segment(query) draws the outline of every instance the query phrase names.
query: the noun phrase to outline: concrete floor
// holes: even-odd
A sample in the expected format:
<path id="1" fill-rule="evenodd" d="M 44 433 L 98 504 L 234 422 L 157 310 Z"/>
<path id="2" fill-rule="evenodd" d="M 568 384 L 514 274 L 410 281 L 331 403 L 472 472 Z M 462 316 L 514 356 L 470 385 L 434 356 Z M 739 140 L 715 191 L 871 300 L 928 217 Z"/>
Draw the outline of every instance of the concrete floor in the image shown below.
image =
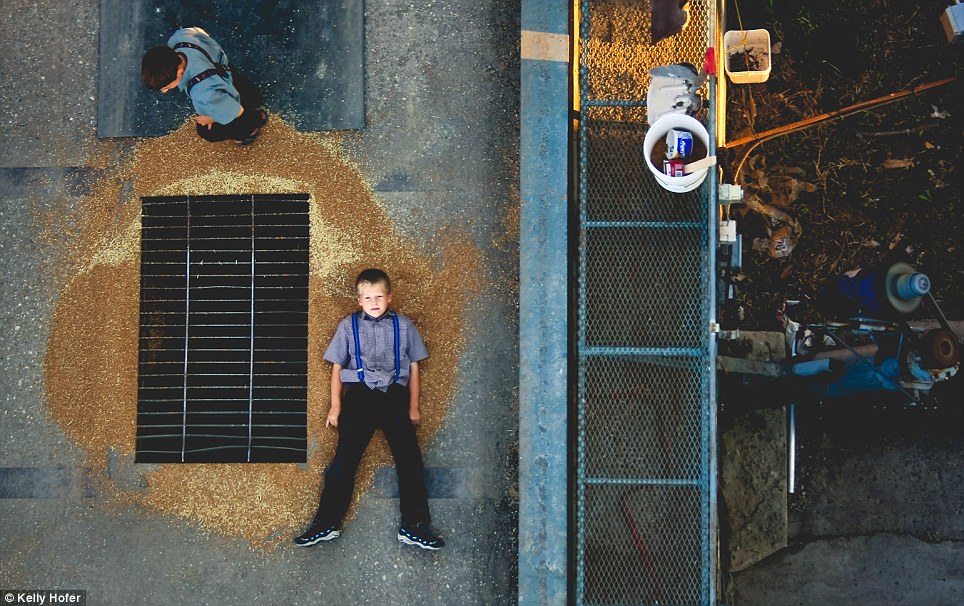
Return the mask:
<path id="1" fill-rule="evenodd" d="M 959 414 L 945 415 L 917 411 L 868 409 L 856 415 L 831 412 L 820 418 L 813 412 L 803 415 L 797 493 L 789 497 L 788 547 L 732 576 L 728 603 L 734 606 L 782 604 L 805 605 L 832 604 L 956 605 L 964 602 L 964 469 Z"/>
<path id="2" fill-rule="evenodd" d="M 927 407 L 910 407 L 885 395 L 863 401 L 853 399 L 798 405 L 795 494 L 787 495 L 787 438 L 785 408 L 744 410 L 755 397 L 758 403 L 787 401 L 791 394 L 768 391 L 724 394 L 721 421 L 722 464 L 721 493 L 725 598 L 731 606 L 878 604 L 929 606 L 964 604 L 964 411 L 960 409 L 964 380 L 959 376 L 933 388 Z M 782 333 L 768 333 L 769 349 L 782 355 Z M 961 322 L 952 323 L 960 335 Z"/>
<path id="3" fill-rule="evenodd" d="M 508 604 L 517 601 L 516 481 L 518 332 L 515 290 L 491 277 L 517 274 L 517 249 L 505 245 L 503 218 L 517 207 L 519 3 L 446 0 L 416 5 L 406 2 L 368 2 L 366 17 L 366 96 L 368 127 L 344 139 L 343 150 L 359 167 L 401 232 L 429 251 L 435 231 L 453 222 L 469 228 L 483 255 L 489 285 L 472 304 L 456 397 L 445 424 L 424 454 L 427 466 L 449 468 L 461 489 L 431 502 L 435 527 L 450 543 L 441 553 L 430 554 L 398 545 L 394 538 L 399 502 L 377 486 L 362 502 L 354 522 L 337 542 L 308 550 L 285 546 L 265 554 L 240 540 L 206 534 L 183 521 L 125 507 L 110 507 L 85 476 L 83 454 L 50 418 L 45 408 L 43 365 L 52 313 L 68 276 L 60 261 L 73 236 L 88 177 L 98 175 L 102 144 L 95 139 L 99 3 L 93 0 L 71 2 L 6 0 L 0 14 L 9 26 L 0 38 L 0 97 L 4 133 L 0 141 L 0 364 L 0 469 L 0 587 L 84 589 L 90 604 L 386 604 Z M 118 140 L 107 165 L 130 155 L 134 140 Z M 41 234 L 43 218 L 52 216 L 63 231 Z"/>

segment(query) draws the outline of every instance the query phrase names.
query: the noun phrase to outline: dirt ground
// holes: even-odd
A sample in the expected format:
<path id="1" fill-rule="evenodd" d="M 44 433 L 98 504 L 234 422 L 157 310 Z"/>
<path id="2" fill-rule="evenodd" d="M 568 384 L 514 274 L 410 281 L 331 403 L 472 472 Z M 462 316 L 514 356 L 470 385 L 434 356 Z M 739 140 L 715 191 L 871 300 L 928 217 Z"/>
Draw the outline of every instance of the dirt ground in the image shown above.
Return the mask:
<path id="1" fill-rule="evenodd" d="M 846 271 L 902 258 L 930 276 L 936 299 L 949 319 L 964 319 L 964 254 L 960 244 L 961 212 L 962 84 L 959 80 L 904 99 L 767 141 L 747 153 L 747 145 L 720 150 L 727 183 L 735 178 L 760 204 L 733 206 L 744 246 L 737 298 L 723 309 L 724 326 L 749 330 L 780 330 L 774 311 L 786 300 L 801 301 L 789 313 L 798 321 L 820 322 L 815 303 L 824 282 Z M 784 488 L 760 488 L 782 464 L 748 462 L 748 452 L 726 451 L 732 467 L 746 467 L 734 493 L 754 498 L 769 494 L 786 529 L 787 546 L 741 571 L 734 555 L 723 557 L 726 601 L 735 605 L 878 603 L 885 604 L 961 604 L 964 574 L 959 564 L 962 541 L 960 489 L 964 383 L 960 375 L 934 388 L 922 406 L 909 406 L 899 397 L 877 395 L 834 402 L 808 402 L 798 408 L 796 446 L 796 492 L 784 501 Z M 947 1 L 844 3 L 816 0 L 794 3 L 768 0 L 727 3 L 727 30 L 767 28 L 773 45 L 770 77 L 764 84 L 727 84 L 727 141 L 962 74 L 964 45 L 949 45 L 939 20 Z M 779 413 L 774 429 L 754 426 L 754 408 L 776 405 L 794 394 L 722 376 L 721 434 L 724 445 L 758 438 L 763 445 L 775 444 L 785 428 Z M 733 511 L 724 510 L 721 537 L 737 541 Z M 765 453 L 778 459 L 787 455 L 782 441 Z M 775 247 L 777 236 L 790 234 L 790 251 Z M 766 523 L 756 510 L 751 524 Z M 931 317 L 921 310 L 914 319 Z"/>
<path id="2" fill-rule="evenodd" d="M 739 178 L 749 196 L 755 194 L 764 207 L 734 206 L 744 240 L 743 267 L 737 300 L 724 311 L 724 320 L 735 328 L 775 330 L 774 309 L 786 299 L 802 301 L 794 310 L 795 320 L 820 321 L 812 304 L 821 285 L 832 276 L 901 256 L 931 277 L 935 296 L 948 318 L 964 318 L 964 252 L 959 244 L 962 221 L 959 161 L 962 153 L 962 84 L 960 80 L 859 114 L 773 139 L 747 153 L 747 145 L 721 150 L 728 181 L 745 156 Z M 846 3 L 818 0 L 797 3 L 747 0 L 727 6 L 727 30 L 767 28 L 773 44 L 771 77 L 763 84 L 728 84 L 727 141 L 961 74 L 964 45 L 949 45 L 939 20 L 947 1 Z M 773 248 L 781 226 L 792 236 L 789 254 Z"/>

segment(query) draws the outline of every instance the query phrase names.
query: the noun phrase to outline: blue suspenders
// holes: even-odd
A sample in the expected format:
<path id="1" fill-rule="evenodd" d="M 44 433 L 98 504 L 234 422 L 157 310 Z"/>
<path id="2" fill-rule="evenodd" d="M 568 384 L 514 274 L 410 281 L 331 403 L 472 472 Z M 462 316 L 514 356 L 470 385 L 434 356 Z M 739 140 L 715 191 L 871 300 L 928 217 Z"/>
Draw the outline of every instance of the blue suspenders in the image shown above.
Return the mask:
<path id="1" fill-rule="evenodd" d="M 352 322 L 352 327 L 355 350 L 355 358 L 359 382 L 364 382 L 364 371 L 362 365 L 360 354 L 360 346 L 358 322 L 358 315 L 365 312 L 360 312 L 351 314 Z M 393 313 L 392 317 L 393 321 L 394 341 L 394 365 L 395 363 L 394 375 L 392 383 L 397 383 L 399 378 L 400 370 L 400 332 L 398 315 Z"/>

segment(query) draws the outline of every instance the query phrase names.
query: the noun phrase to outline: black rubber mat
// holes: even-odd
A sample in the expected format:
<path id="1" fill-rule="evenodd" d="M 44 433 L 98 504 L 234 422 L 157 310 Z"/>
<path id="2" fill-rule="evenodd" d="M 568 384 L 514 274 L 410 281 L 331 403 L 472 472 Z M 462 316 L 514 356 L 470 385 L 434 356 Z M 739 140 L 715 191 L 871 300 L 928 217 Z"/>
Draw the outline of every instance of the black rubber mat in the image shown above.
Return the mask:
<path id="1" fill-rule="evenodd" d="M 232 64 L 259 86 L 264 95 L 266 106 L 302 131 L 346 130 L 364 128 L 364 25 L 363 2 L 356 0 L 325 0 L 309 2 L 287 0 L 101 0 L 98 124 L 98 137 L 155 136 L 169 133 L 192 114 L 190 100 L 179 90 L 163 94 L 147 89 L 140 79 L 140 61 L 147 48 L 163 44 L 179 27 L 201 27 L 223 46 Z"/>
<path id="2" fill-rule="evenodd" d="M 140 330 L 136 462 L 302 462 L 306 461 L 308 252 L 309 248 L 308 195 L 272 195 L 155 197 L 142 199 Z"/>

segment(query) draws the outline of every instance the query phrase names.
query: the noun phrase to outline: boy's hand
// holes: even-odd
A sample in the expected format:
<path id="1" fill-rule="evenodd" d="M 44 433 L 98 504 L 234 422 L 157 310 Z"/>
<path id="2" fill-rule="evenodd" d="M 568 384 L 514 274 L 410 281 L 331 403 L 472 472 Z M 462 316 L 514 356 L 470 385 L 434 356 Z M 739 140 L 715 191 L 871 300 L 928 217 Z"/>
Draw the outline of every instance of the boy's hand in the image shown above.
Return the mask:
<path id="1" fill-rule="evenodd" d="M 414 409 L 410 408 L 409 415 L 411 422 L 414 426 L 418 426 L 420 422 L 420 411 L 416 408 Z"/>
<path id="2" fill-rule="evenodd" d="M 326 421 L 326 427 L 338 428 L 338 419 L 340 415 L 340 410 L 336 410 L 333 408 L 329 410 L 329 412 Z"/>
<path id="3" fill-rule="evenodd" d="M 200 125 L 205 126 L 210 130 L 215 120 L 209 116 L 199 115 L 195 117 L 196 123 Z"/>

